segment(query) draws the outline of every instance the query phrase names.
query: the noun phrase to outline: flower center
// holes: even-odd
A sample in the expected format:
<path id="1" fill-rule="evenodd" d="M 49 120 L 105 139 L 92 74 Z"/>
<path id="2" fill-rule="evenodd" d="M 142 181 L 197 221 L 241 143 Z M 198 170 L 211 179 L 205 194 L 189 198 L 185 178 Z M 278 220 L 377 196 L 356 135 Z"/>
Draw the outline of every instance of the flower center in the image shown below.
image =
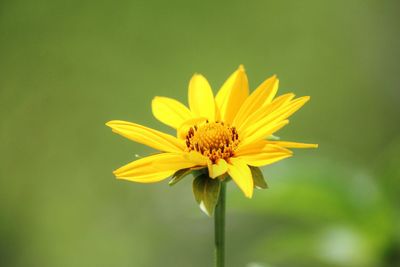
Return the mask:
<path id="1" fill-rule="evenodd" d="M 186 145 L 189 151 L 196 151 L 206 156 L 215 164 L 218 159 L 222 159 L 226 160 L 234 155 L 234 152 L 237 147 L 239 142 L 238 135 L 235 127 L 231 127 L 227 125 L 222 122 L 208 122 L 201 125 L 196 125 L 190 128 L 186 136 Z"/>

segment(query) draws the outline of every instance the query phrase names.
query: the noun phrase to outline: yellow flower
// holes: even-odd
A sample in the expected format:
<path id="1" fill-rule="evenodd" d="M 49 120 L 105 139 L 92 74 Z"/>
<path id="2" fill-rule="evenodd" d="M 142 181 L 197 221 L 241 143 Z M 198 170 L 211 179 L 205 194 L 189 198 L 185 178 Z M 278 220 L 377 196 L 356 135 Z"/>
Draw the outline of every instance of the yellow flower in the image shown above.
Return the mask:
<path id="1" fill-rule="evenodd" d="M 274 76 L 266 80 L 249 96 L 248 80 L 244 69 L 241 65 L 224 83 L 215 97 L 206 78 L 199 74 L 195 74 L 190 80 L 188 92 L 189 108 L 174 99 L 163 97 L 155 97 L 152 102 L 152 112 L 159 121 L 177 130 L 177 137 L 134 123 L 116 120 L 111 121 L 106 124 L 115 132 L 131 140 L 148 146 L 160 151 L 160 153 L 136 160 L 114 171 L 115 176 L 120 179 L 144 183 L 151 183 L 160 181 L 169 177 L 179 170 L 195 167 L 201 167 L 208 168 L 208 175 L 212 178 L 222 177 L 227 173 L 248 198 L 252 197 L 254 185 L 251 171 L 249 165 L 257 167 L 267 165 L 289 157 L 293 154 L 288 148 L 314 148 L 318 145 L 281 141 L 273 141 L 266 139 L 290 122 L 286 119 L 301 107 L 309 100 L 308 96 L 297 98 L 291 93 L 285 94 L 275 98 L 278 87 L 278 79 Z"/>

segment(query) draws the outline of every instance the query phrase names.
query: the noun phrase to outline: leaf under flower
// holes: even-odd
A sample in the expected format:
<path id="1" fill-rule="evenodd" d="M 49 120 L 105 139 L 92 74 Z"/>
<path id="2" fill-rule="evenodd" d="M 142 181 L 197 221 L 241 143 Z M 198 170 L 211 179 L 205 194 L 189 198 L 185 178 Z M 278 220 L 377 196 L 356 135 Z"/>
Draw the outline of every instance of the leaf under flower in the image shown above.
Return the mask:
<path id="1" fill-rule="evenodd" d="M 249 166 L 252 174 L 254 185 L 255 188 L 260 189 L 267 189 L 268 187 L 267 183 L 266 182 L 262 172 L 259 167 Z"/>
<path id="2" fill-rule="evenodd" d="M 171 186 L 175 185 L 177 183 L 190 174 L 191 174 L 194 176 L 196 176 L 202 173 L 202 171 L 200 171 L 206 167 L 193 167 L 191 168 L 187 168 L 176 171 L 172 176 L 172 177 L 168 184 Z"/>
<path id="3" fill-rule="evenodd" d="M 214 179 L 210 178 L 207 174 L 201 174 L 196 177 L 193 181 L 193 191 L 195 199 L 199 205 L 202 211 L 209 216 L 213 215 L 216 204 L 217 204 L 221 187 L 221 179 Z"/>

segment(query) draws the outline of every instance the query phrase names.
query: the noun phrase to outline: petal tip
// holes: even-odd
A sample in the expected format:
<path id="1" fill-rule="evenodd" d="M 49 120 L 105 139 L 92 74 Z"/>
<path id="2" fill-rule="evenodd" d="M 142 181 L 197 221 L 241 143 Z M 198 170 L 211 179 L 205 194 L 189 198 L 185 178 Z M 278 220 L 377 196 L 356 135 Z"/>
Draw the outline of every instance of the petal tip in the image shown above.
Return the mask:
<path id="1" fill-rule="evenodd" d="M 111 128 L 112 128 L 112 124 L 113 126 L 114 121 L 109 121 L 105 123 L 105 125 Z"/>
<path id="2" fill-rule="evenodd" d="M 245 193 L 245 197 L 249 199 L 252 199 L 253 194 L 253 190 L 249 191 Z"/>
<path id="3" fill-rule="evenodd" d="M 153 115 L 155 116 L 155 111 L 157 103 L 158 100 L 159 102 L 160 98 L 159 96 L 155 96 L 151 101 L 151 106 Z"/>
<path id="4" fill-rule="evenodd" d="M 205 77 L 201 74 L 196 72 L 196 74 L 195 72 L 192 76 L 192 79 L 202 78 Z"/>
<path id="5" fill-rule="evenodd" d="M 283 121 L 282 122 L 282 126 L 287 126 L 285 125 L 289 124 L 289 120 L 287 119 Z"/>
<path id="6" fill-rule="evenodd" d="M 158 96 L 154 96 L 152 100 L 152 104 L 155 100 L 156 101 L 158 100 L 163 97 Z"/>

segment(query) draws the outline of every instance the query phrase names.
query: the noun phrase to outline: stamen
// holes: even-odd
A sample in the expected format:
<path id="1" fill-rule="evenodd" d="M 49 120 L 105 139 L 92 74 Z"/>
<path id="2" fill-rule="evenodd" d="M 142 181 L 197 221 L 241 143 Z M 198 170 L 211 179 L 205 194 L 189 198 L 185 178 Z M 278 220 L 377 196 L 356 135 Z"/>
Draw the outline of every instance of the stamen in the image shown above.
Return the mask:
<path id="1" fill-rule="evenodd" d="M 231 127 L 227 125 L 222 122 L 211 122 L 207 121 L 203 124 L 199 125 L 195 125 L 190 128 L 186 136 L 186 144 L 188 151 L 196 151 L 206 156 L 214 163 L 216 163 L 218 159 L 222 159 L 226 160 L 234 155 L 234 151 L 235 151 L 240 141 L 237 131 L 235 127 Z"/>

